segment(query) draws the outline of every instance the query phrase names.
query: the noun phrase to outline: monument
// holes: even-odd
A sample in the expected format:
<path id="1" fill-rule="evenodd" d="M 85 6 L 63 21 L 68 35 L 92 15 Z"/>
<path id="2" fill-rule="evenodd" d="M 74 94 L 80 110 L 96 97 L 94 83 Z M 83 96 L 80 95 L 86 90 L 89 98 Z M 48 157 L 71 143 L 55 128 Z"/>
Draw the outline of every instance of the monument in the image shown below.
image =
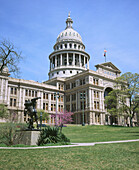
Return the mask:
<path id="1" fill-rule="evenodd" d="M 28 128 L 24 130 L 17 131 L 15 141 L 14 139 L 14 144 L 18 144 L 31 145 L 36 145 L 38 140 L 39 134 L 40 136 L 40 131 L 41 131 L 38 126 L 38 118 L 36 108 L 36 104 L 38 99 L 41 99 L 41 97 L 37 97 L 32 99 L 31 98 L 31 102 L 30 100 L 26 101 L 24 105 L 25 105 L 24 114 L 25 116 L 28 115 Z M 33 124 L 34 120 L 36 122 L 37 128 L 34 128 Z"/>

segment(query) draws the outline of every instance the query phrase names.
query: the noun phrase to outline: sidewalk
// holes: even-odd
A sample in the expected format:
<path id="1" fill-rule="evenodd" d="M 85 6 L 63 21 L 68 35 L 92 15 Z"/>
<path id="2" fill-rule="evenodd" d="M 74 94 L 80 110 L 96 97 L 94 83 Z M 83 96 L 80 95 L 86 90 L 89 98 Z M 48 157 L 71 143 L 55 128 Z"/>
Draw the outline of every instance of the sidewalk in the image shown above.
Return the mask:
<path id="1" fill-rule="evenodd" d="M 139 143 L 139 139 L 134 139 L 136 140 L 129 140 L 115 141 L 100 142 L 86 143 L 72 143 L 71 145 L 67 145 L 55 146 L 43 146 L 29 147 L 0 147 L 0 149 L 39 149 L 54 148 L 59 148 L 72 147 L 87 146 L 94 146 L 96 144 L 104 144 L 119 143 L 133 142 L 137 142 L 138 141 Z"/>

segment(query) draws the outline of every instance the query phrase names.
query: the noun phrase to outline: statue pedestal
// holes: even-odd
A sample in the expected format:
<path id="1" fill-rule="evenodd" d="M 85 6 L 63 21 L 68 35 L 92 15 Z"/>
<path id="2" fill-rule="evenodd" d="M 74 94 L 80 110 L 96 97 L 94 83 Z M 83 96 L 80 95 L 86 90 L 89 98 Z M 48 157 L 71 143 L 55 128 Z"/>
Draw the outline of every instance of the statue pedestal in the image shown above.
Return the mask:
<path id="1" fill-rule="evenodd" d="M 37 145 L 37 143 L 40 133 L 41 132 L 36 130 L 32 131 L 26 130 L 28 131 L 17 131 L 16 134 L 14 141 L 14 145 L 18 144 L 31 145 Z"/>

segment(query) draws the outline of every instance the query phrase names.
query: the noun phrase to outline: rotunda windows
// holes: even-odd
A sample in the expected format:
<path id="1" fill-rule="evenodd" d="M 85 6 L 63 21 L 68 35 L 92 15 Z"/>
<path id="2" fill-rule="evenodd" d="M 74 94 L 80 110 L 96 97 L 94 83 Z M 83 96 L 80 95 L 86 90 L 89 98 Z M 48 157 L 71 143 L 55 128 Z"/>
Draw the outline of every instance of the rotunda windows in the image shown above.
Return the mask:
<path id="1" fill-rule="evenodd" d="M 74 48 L 76 49 L 76 44 L 74 44 Z"/>
<path id="2" fill-rule="evenodd" d="M 60 46 L 61 50 L 62 48 L 62 43 Z"/>
<path id="3" fill-rule="evenodd" d="M 72 48 L 72 44 L 70 42 L 69 47 Z"/>
<path id="4" fill-rule="evenodd" d="M 67 48 L 67 44 L 63 44 L 65 45 L 65 48 Z"/>

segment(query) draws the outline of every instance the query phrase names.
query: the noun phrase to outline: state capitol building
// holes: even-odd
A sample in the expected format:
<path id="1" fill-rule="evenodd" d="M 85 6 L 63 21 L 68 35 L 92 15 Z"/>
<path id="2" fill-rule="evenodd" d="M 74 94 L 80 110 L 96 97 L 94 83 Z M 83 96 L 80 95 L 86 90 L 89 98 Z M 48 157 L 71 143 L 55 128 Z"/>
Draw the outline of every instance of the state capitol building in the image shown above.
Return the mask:
<path id="1" fill-rule="evenodd" d="M 73 22 L 69 14 L 66 23 L 66 29 L 59 34 L 57 38 L 56 42 L 53 48 L 55 50 L 49 55 L 50 65 L 49 76 L 49 80 L 42 83 L 37 82 L 30 80 L 26 80 L 9 77 L 9 73 L 7 68 L 4 69 L 3 74 L 0 74 L 0 103 L 4 103 L 8 108 L 10 113 L 16 114 L 19 122 L 23 122 L 27 121 L 27 117 L 24 117 L 24 105 L 25 101 L 30 100 L 35 97 L 41 97 L 41 99 L 37 101 L 37 109 L 42 109 L 49 114 L 49 121 L 44 123 L 55 124 L 54 116 L 56 113 L 59 114 L 65 110 L 73 112 L 74 124 L 82 124 L 83 118 L 84 115 L 84 123 L 86 124 L 103 125 L 112 123 L 120 125 L 126 125 L 129 120 L 125 116 L 111 117 L 106 111 L 104 101 L 109 92 L 114 88 L 115 82 L 115 78 L 120 76 L 121 71 L 114 65 L 110 62 L 106 62 L 101 64 L 95 65 L 97 71 L 89 70 L 89 64 L 90 56 L 85 50 L 85 46 L 79 33 L 75 31 L 72 27 Z"/>

